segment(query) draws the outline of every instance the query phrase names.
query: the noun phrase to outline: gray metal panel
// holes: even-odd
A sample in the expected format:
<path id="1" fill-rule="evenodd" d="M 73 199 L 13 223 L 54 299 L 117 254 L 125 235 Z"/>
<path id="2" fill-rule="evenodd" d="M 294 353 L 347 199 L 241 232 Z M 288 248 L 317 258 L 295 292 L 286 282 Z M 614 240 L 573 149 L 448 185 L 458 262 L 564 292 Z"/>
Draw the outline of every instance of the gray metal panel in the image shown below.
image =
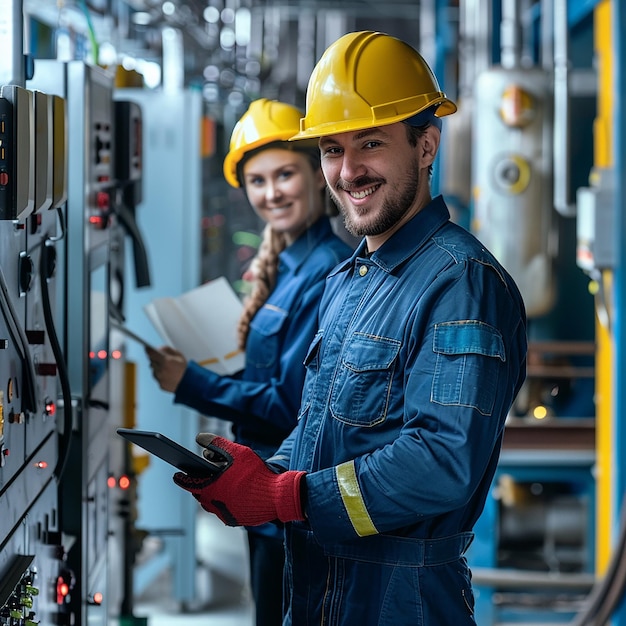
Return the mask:
<path id="1" fill-rule="evenodd" d="M 16 343 L 20 339 L 12 336 L 11 323 L 0 314 L 0 338 L 3 347 L 0 351 L 0 379 L 2 383 L 0 390 L 0 410 L 4 419 L 0 432 L 0 501 L 5 505 L 3 498 L 3 490 L 22 468 L 25 460 L 25 451 L 24 420 L 21 391 L 23 376 L 23 369 L 27 366 L 20 357 L 22 350 Z M 0 221 L 0 268 L 7 284 L 8 292 L 7 297 L 11 299 L 18 317 L 17 322 L 23 325 L 25 317 L 25 301 L 20 299 L 17 284 L 19 255 L 25 246 L 25 231 L 12 222 Z M 3 505 L 1 518 L 7 514 Z"/>
<path id="2" fill-rule="evenodd" d="M 116 91 L 116 99 L 138 102 L 142 106 L 144 150 L 143 201 L 136 208 L 138 226 L 144 238 L 150 263 L 152 283 L 149 287 L 135 290 L 130 289 L 134 282 L 130 259 L 126 266 L 126 314 L 128 327 L 159 347 L 163 342 L 143 312 L 143 306 L 156 297 L 178 295 L 198 285 L 200 281 L 201 252 L 200 245 L 201 194 L 200 145 L 201 95 L 195 92 L 160 93 L 134 89 Z M 174 568 L 174 597 L 185 604 L 195 599 L 195 568 L 190 566 L 195 560 L 195 518 L 197 507 L 195 501 L 172 484 L 172 467 L 153 457 L 150 466 L 139 478 L 138 527 L 163 535 L 168 558 L 159 564 Z M 137 362 L 137 427 L 148 430 L 158 430 L 189 447 L 193 447 L 198 421 L 194 412 L 180 405 L 173 405 L 171 394 L 161 391 L 152 376 L 144 349 L 130 341 L 127 346 L 128 359 Z M 139 594 L 160 570 L 148 562 L 137 569 L 136 586 Z"/>
<path id="3" fill-rule="evenodd" d="M 76 574 L 78 588 L 72 596 L 72 608 L 79 623 L 107 624 L 111 607 L 106 587 L 109 525 L 109 509 L 107 479 L 109 471 L 108 452 L 109 423 L 108 330 L 110 234 L 108 209 L 113 182 L 113 75 L 100 68 L 80 62 L 36 61 L 32 87 L 65 99 L 67 115 L 67 174 L 66 235 L 63 242 L 64 270 L 64 349 L 71 392 L 75 402 L 73 440 L 67 471 L 61 484 L 63 531 L 75 541 L 68 551 L 68 559 Z M 90 595 L 96 591 L 104 593 L 103 605 L 90 601 Z M 104 351 L 103 357 L 89 357 L 100 348 Z"/>

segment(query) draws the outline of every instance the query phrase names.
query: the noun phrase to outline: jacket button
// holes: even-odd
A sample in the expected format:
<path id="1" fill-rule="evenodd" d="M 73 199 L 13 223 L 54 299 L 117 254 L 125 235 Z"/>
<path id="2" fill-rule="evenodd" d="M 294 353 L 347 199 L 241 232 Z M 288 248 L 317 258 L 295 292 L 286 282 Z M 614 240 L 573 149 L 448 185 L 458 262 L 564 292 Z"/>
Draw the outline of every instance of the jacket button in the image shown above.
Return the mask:
<path id="1" fill-rule="evenodd" d="M 364 265 L 361 265 L 359 269 L 359 273 L 362 277 L 366 275 L 368 271 L 368 267 Z"/>

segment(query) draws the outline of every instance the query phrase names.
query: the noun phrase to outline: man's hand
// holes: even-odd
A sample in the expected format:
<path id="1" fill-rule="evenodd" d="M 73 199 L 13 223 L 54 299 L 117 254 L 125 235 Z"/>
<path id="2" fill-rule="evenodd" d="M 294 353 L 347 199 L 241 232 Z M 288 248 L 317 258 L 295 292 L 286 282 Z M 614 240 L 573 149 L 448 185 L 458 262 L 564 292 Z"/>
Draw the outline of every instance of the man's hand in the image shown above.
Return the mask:
<path id="1" fill-rule="evenodd" d="M 258 455 L 251 449 L 210 433 L 200 433 L 196 438 L 197 443 L 206 448 L 203 452 L 204 457 L 212 461 L 216 455 L 232 458 L 232 463 L 226 470 L 213 476 L 200 478 L 190 476 L 181 472 L 176 473 L 173 478 L 175 483 L 192 494 L 206 511 L 216 514 L 228 526 L 253 526 L 276 520 L 284 522 L 304 520 L 300 490 L 300 484 L 306 472 L 301 471 L 287 471 L 279 474 L 272 471 Z"/>
<path id="2" fill-rule="evenodd" d="M 171 392 L 175 392 L 184 374 L 187 367 L 187 361 L 181 352 L 169 346 L 166 346 L 158 350 L 146 348 L 146 353 L 150 361 L 150 365 L 153 375 L 163 390 Z"/>

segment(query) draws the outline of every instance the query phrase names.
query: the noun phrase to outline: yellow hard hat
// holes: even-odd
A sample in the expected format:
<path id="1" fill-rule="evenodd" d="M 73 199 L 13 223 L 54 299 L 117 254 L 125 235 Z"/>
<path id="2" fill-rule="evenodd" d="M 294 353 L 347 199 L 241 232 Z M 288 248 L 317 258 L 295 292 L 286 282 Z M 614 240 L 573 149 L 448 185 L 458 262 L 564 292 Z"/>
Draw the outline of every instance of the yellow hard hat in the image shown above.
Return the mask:
<path id="1" fill-rule="evenodd" d="M 252 150 L 276 141 L 286 141 L 298 132 L 302 111 L 294 106 L 273 100 L 262 98 L 252 102 L 247 110 L 236 124 L 231 135 L 229 151 L 224 160 L 223 167 L 224 175 L 228 183 L 234 187 L 240 187 L 237 172 L 237 167 L 246 153 Z"/>
<path id="2" fill-rule="evenodd" d="M 386 125 L 405 120 L 430 107 L 436 107 L 435 116 L 440 117 L 454 113 L 457 107 L 440 89 L 434 74 L 420 54 L 405 42 L 383 33 L 368 31 L 347 33 L 328 47 L 314 69 L 308 83 L 306 101 L 306 115 L 300 122 L 300 130 L 292 139 L 312 138 Z"/>

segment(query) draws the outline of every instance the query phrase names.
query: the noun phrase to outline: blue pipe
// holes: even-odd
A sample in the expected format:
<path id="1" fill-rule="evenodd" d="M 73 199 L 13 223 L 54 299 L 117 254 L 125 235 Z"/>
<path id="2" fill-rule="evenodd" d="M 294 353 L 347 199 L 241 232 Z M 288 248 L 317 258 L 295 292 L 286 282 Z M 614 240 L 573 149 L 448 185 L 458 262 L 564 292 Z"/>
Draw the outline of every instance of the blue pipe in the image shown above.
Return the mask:
<path id="1" fill-rule="evenodd" d="M 626 52 L 623 35 L 626 30 L 626 6 L 622 0 L 612 0 L 612 27 L 614 87 L 614 141 L 613 146 L 616 176 L 616 213 L 615 246 L 617 261 L 614 276 L 615 312 L 614 321 L 614 343 L 615 363 L 614 376 L 615 386 L 614 439 L 616 466 L 615 482 L 613 486 L 614 508 L 614 538 L 618 538 L 620 518 L 619 514 L 626 484 L 626 409 L 623 384 L 626 374 L 626 351 L 623 346 L 626 339 L 626 329 L 623 321 L 626 310 L 626 286 L 625 282 L 626 256 L 626 189 L 624 185 L 626 178 L 626 125 L 624 115 L 626 103 Z M 617 626 L 626 626 L 626 607 L 623 601 L 615 614 L 613 623 Z"/>

